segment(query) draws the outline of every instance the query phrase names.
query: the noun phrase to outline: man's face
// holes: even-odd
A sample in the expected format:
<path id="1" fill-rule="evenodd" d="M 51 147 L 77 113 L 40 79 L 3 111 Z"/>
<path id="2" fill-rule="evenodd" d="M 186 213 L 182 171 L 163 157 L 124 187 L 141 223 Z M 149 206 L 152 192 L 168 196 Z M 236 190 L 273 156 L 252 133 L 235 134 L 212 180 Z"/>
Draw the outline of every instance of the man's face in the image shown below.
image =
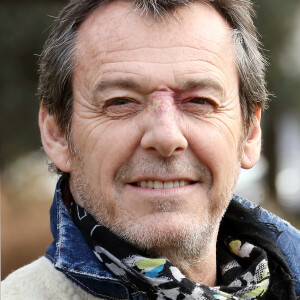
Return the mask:
<path id="1" fill-rule="evenodd" d="M 160 249 L 183 244 L 188 245 L 201 244 L 202 249 L 215 240 L 219 222 L 228 204 L 239 171 L 243 134 L 238 89 L 239 85 L 232 40 L 228 23 L 212 8 L 203 4 L 180 8 L 171 16 L 166 16 L 166 20 L 155 21 L 149 16 L 145 16 L 124 2 L 115 2 L 94 12 L 80 27 L 76 51 L 77 64 L 73 77 L 74 111 L 71 152 L 71 190 L 76 201 L 90 210 L 98 220 L 140 247 Z"/>

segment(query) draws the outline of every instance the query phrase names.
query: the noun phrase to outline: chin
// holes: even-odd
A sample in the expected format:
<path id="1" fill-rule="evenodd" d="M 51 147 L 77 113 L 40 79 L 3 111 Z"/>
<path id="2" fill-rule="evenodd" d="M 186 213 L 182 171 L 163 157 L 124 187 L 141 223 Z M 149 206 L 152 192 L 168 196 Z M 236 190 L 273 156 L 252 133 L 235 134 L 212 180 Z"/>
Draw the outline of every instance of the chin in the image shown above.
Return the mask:
<path id="1" fill-rule="evenodd" d="M 219 223 L 212 220 L 208 215 L 204 216 L 202 220 L 199 220 L 199 217 L 181 213 L 168 213 L 164 212 L 153 215 L 150 215 L 138 218 L 132 216 L 124 213 L 118 216 L 115 221 L 110 223 L 108 226 L 113 232 L 131 244 L 140 249 L 158 255 L 163 255 L 169 251 L 173 251 L 182 256 L 194 257 L 204 253 L 210 246 L 215 237 L 218 230 Z"/>

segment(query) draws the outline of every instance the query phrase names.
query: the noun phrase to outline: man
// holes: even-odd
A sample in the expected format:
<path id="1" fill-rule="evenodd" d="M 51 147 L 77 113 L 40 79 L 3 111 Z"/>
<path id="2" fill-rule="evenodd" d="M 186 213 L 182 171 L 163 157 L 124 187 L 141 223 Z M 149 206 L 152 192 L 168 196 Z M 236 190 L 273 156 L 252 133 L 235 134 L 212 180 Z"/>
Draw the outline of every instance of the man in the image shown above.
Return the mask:
<path id="1" fill-rule="evenodd" d="M 39 122 L 43 146 L 53 165 L 62 176 L 58 183 L 51 211 L 51 228 L 54 238 L 44 257 L 10 275 L 4 282 L 2 288 L 5 299 L 270 299 L 296 299 L 300 294 L 299 249 L 300 235 L 298 231 L 279 218 L 237 196 L 232 195 L 240 168 L 250 169 L 259 159 L 261 145 L 260 112 L 266 106 L 267 98 L 264 77 L 264 61 L 259 51 L 254 27 L 250 15 L 253 11 L 249 0 L 191 1 L 186 0 L 126 1 L 75 0 L 70 2 L 60 15 L 46 44 L 41 59 L 39 91 L 41 99 Z"/>

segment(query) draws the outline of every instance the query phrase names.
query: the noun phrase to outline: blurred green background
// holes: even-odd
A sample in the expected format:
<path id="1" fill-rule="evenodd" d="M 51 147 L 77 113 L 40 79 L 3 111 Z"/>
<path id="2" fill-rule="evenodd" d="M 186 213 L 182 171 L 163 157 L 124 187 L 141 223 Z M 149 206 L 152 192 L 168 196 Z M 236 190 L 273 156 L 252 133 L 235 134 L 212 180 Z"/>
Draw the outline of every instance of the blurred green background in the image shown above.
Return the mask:
<path id="1" fill-rule="evenodd" d="M 1 240 L 2 250 L 1 279 L 5 278 L 8 273 L 22 265 L 31 261 L 44 253 L 46 247 L 51 241 L 48 212 L 56 179 L 48 174 L 44 155 L 41 146 L 37 122 L 38 100 L 35 95 L 37 80 L 37 65 L 38 57 L 49 31 L 49 27 L 66 1 L 35 1 L 31 0 L 13 1 L 2 0 L 0 6 L 0 23 L 1 27 L 0 52 L 1 57 L 0 80 L 0 131 L 1 141 L 0 154 L 1 176 L 1 196 L 2 204 L 1 215 L 2 235 Z M 255 20 L 263 46 L 263 51 L 269 62 L 267 76 L 268 88 L 274 95 L 269 109 L 263 116 L 263 156 L 258 166 L 252 171 L 242 173 L 236 191 L 287 219 L 300 229 L 300 23 L 300 0 L 256 0 L 257 16 Z"/>

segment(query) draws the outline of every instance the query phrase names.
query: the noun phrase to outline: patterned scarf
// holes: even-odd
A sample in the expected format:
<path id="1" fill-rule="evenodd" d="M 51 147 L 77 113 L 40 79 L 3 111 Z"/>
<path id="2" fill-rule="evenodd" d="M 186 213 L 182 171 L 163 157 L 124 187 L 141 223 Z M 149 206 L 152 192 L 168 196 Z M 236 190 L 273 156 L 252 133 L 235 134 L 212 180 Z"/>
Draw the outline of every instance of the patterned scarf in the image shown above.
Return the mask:
<path id="1" fill-rule="evenodd" d="M 145 253 L 129 244 L 110 231 L 107 227 L 101 225 L 83 208 L 72 202 L 71 209 L 72 218 L 83 234 L 98 259 L 118 278 L 127 286 L 143 293 L 147 299 L 183 299 L 208 300 L 245 299 L 249 300 L 260 299 L 295 299 L 291 293 L 291 297 L 285 298 L 277 297 L 265 297 L 269 294 L 270 286 L 270 273 L 267 253 L 264 249 L 251 243 L 247 240 L 234 238 L 227 234 L 220 233 L 217 248 L 218 266 L 219 270 L 218 278 L 219 286 L 215 287 L 209 287 L 192 281 L 183 275 L 178 268 L 165 258 L 159 257 L 150 257 Z M 279 273 L 279 278 L 282 278 Z"/>

